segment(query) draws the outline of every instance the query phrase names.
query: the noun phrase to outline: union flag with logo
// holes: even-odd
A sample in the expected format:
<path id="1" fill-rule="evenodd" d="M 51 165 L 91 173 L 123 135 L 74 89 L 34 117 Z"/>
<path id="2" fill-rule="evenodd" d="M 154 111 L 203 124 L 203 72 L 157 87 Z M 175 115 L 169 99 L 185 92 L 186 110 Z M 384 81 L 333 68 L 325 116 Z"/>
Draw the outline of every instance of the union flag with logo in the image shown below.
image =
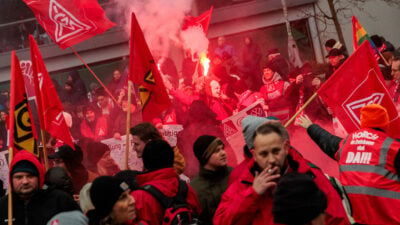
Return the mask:
<path id="1" fill-rule="evenodd" d="M 12 51 L 11 68 L 10 93 L 10 103 L 9 128 L 9 146 L 13 149 L 14 153 L 20 150 L 26 150 L 32 153 L 37 157 L 39 157 L 39 154 L 37 146 L 37 134 L 33 123 L 33 119 L 30 107 L 28 102 L 24 84 L 24 80 L 20 66 L 20 63 L 14 51 Z"/>
<path id="2" fill-rule="evenodd" d="M 38 47 L 32 35 L 29 36 L 31 52 L 31 56 L 33 72 L 32 71 L 36 96 L 36 100 L 40 124 L 42 129 L 46 130 L 51 136 L 56 138 L 62 141 L 70 146 L 74 149 L 73 141 L 70 132 L 63 115 L 63 108 L 55 88 L 48 73 Z"/>
<path id="3" fill-rule="evenodd" d="M 101 33 L 116 25 L 107 18 L 104 11 L 98 3 L 97 0 L 23 0 L 32 10 L 40 24 L 51 38 L 55 42 L 63 49 L 67 48 Z"/>
<path id="4" fill-rule="evenodd" d="M 207 34 L 210 22 L 213 9 L 213 6 L 211 6 L 211 8 L 202 14 L 197 17 L 190 16 L 186 16 L 184 20 L 184 22 L 182 26 L 182 30 L 185 30 L 192 26 L 200 26 L 203 30 L 205 34 Z"/>
<path id="5" fill-rule="evenodd" d="M 130 47 L 130 59 L 129 68 L 130 72 L 129 79 L 134 83 L 139 84 L 139 93 L 142 107 L 143 121 L 150 121 L 172 105 L 170 100 L 159 71 L 152 56 L 141 29 L 134 13 L 132 13 L 132 21 Z"/>
<path id="6" fill-rule="evenodd" d="M 379 104 L 386 108 L 389 115 L 390 121 L 389 128 L 387 132 L 392 138 L 400 138 L 400 119 L 397 110 L 387 89 L 382 75 L 374 56 L 374 52 L 368 42 L 364 42 L 322 86 L 317 92 L 327 104 L 338 118 L 347 132 L 352 132 L 360 129 L 360 109 L 367 104 Z"/>

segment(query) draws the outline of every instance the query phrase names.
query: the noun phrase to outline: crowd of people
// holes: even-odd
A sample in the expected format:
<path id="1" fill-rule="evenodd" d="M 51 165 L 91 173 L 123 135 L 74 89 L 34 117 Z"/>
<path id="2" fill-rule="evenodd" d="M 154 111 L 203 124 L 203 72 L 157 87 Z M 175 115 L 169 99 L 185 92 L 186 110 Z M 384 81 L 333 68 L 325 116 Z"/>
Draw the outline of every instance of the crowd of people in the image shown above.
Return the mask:
<path id="1" fill-rule="evenodd" d="M 244 38 L 241 54 L 226 42 L 226 37 L 218 37 L 218 46 L 210 53 L 211 65 L 209 73 L 206 77 L 188 54 L 183 60 L 181 76 L 177 71 L 172 58 L 157 59 L 166 89 L 173 104 L 158 117 L 149 122 L 142 123 L 140 102 L 134 92 L 131 107 L 130 133 L 137 158 L 143 162 L 143 171 L 121 170 L 112 157 L 110 148 L 102 140 L 112 138 L 121 139 L 126 129 L 126 117 L 128 106 L 126 85 L 127 71 L 123 69 L 113 71 L 112 81 L 106 86 L 113 98 L 100 85 L 90 84 L 89 91 L 77 72 L 71 72 L 63 86 L 55 86 L 65 110 L 64 116 L 76 144 L 73 148 L 50 138 L 47 146 L 53 167 L 47 171 L 33 155 L 22 150 L 15 155 L 9 170 L 13 204 L 13 224 L 206 224 L 286 224 L 290 225 L 317 224 L 400 224 L 399 209 L 400 183 L 400 143 L 385 134 L 389 121 L 386 109 L 378 105 L 367 105 L 361 111 L 361 129 L 345 138 L 335 136 L 316 124 L 332 123 L 332 112 L 320 98 L 315 99 L 298 120 L 298 124 L 306 129 L 310 136 L 326 154 L 338 162 L 340 169 L 339 179 L 330 178 L 314 164 L 306 159 L 291 145 L 289 134 L 291 127 L 286 129 L 283 125 L 305 102 L 342 64 L 348 56 L 346 49 L 338 42 L 332 39 L 325 43 L 330 63 L 325 72 L 316 71 L 310 63 L 305 63 L 301 68 L 293 67 L 276 48 L 270 49 L 264 57 L 251 37 Z M 375 34 L 372 38 L 385 60 L 379 59 L 380 67 L 394 101 L 400 107 L 400 61 L 399 54 L 392 45 Z M 245 145 L 243 149 L 244 160 L 239 162 L 222 129 L 221 122 L 258 101 L 262 104 L 266 117 L 246 116 L 241 122 Z M 6 150 L 7 134 L 6 121 L 9 105 L 9 91 L 2 91 L 0 97 L 0 142 Z M 177 142 L 174 147 L 164 140 L 159 130 L 167 124 L 182 124 L 184 129 L 177 136 Z M 6 224 L 8 219 L 7 195 L 0 199 L 0 224 Z M 367 142 L 374 144 L 364 145 L 364 155 L 356 156 L 355 150 Z"/>

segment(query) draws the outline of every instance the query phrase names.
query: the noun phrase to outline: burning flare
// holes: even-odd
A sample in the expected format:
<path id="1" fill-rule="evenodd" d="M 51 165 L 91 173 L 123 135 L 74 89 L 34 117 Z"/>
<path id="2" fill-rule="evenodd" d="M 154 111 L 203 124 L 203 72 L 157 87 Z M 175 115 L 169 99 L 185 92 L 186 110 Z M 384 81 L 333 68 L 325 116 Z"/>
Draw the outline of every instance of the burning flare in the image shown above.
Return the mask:
<path id="1" fill-rule="evenodd" d="M 207 57 L 205 53 L 202 53 L 200 58 L 200 62 L 203 67 L 203 75 L 206 76 L 207 76 L 210 65 L 210 59 L 208 58 Z"/>

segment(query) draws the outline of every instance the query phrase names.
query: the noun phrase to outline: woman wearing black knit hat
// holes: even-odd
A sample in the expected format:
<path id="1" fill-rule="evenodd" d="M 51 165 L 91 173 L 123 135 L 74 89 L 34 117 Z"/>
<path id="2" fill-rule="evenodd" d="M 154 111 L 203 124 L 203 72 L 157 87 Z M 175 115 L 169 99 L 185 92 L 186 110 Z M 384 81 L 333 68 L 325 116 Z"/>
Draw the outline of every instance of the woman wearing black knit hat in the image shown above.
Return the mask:
<path id="1" fill-rule="evenodd" d="M 225 151 L 223 142 L 217 137 L 209 135 L 202 135 L 194 142 L 193 149 L 194 153 L 200 164 L 200 170 L 198 175 L 194 177 L 190 184 L 196 193 L 198 197 L 202 211 L 199 219 L 206 225 L 212 225 L 212 219 L 218 206 L 222 196 L 226 189 L 227 189 L 229 176 L 232 171 L 232 168 L 227 166 L 227 155 Z"/>
<path id="2" fill-rule="evenodd" d="M 90 190 L 90 197 L 95 209 L 89 211 L 87 215 L 89 218 L 89 225 L 140 225 L 144 223 L 135 221 L 137 214 L 136 216 L 135 200 L 130 194 L 129 186 L 121 180 L 117 178 L 109 176 L 100 176 L 94 180 Z"/>

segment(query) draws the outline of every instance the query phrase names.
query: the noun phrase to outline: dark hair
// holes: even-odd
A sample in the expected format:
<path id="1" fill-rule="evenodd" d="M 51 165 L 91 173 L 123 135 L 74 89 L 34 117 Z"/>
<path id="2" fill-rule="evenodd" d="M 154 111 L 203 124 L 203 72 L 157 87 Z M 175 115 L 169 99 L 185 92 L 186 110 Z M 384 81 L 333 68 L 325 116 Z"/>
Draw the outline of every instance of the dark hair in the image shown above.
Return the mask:
<path id="1" fill-rule="evenodd" d="M 95 94 L 96 97 L 101 96 L 107 96 L 107 94 L 104 88 L 103 87 L 99 87 L 94 90 Z"/>
<path id="2" fill-rule="evenodd" d="M 145 142 L 149 140 L 153 140 L 162 139 L 162 137 L 156 128 L 151 124 L 147 122 L 143 122 L 145 123 L 141 123 L 131 128 L 130 131 L 131 135 L 134 135 L 139 137 L 140 139 L 141 140 Z"/>
<path id="3" fill-rule="evenodd" d="M 282 139 L 282 141 L 290 140 L 289 139 L 289 135 L 286 129 L 282 124 L 281 122 L 277 121 L 269 121 L 265 123 L 257 128 L 253 136 L 253 141 L 257 135 L 266 135 L 271 133 L 275 133 L 279 135 Z"/>
<path id="4" fill-rule="evenodd" d="M 56 189 L 61 190 L 69 194 L 74 194 L 74 190 L 72 178 L 68 175 L 67 170 L 62 167 L 52 167 L 46 172 L 45 176 L 45 180 L 44 182 L 46 185 L 54 187 Z"/>
<path id="5" fill-rule="evenodd" d="M 383 45 L 383 42 L 380 36 L 376 35 L 373 35 L 370 37 L 373 42 L 376 46 L 377 47 L 379 48 L 380 47 Z"/>
<path id="6" fill-rule="evenodd" d="M 148 170 L 149 171 L 153 171 L 166 168 L 173 167 L 174 161 L 174 152 L 171 146 L 165 141 L 161 139 L 157 139 L 159 140 L 152 140 L 145 145 L 142 158 L 144 168 Z"/>
<path id="7" fill-rule="evenodd" d="M 323 191 L 319 188 L 310 174 L 304 174 L 296 172 L 291 172 L 284 175 L 280 180 L 275 190 L 274 194 L 272 212 L 275 223 L 291 225 L 295 225 L 306 224 L 313 220 L 326 210 L 327 206 L 327 199 Z"/>
<path id="8" fill-rule="evenodd" d="M 98 109 L 94 108 L 96 107 L 92 105 L 86 105 L 88 106 L 84 106 L 83 108 L 83 112 L 85 115 L 87 111 L 93 111 L 96 115 L 98 113 Z"/>
<path id="9" fill-rule="evenodd" d="M 395 56 L 392 61 L 392 62 L 396 61 L 400 61 L 400 56 Z"/>
<path id="10" fill-rule="evenodd" d="M 330 39 L 325 42 L 325 47 L 327 47 L 334 48 L 332 47 L 336 44 L 336 40 L 332 39 Z"/>
<path id="11" fill-rule="evenodd" d="M 0 198 L 4 196 L 6 192 L 5 188 L 4 190 L 3 187 L 3 182 L 0 178 Z"/>

